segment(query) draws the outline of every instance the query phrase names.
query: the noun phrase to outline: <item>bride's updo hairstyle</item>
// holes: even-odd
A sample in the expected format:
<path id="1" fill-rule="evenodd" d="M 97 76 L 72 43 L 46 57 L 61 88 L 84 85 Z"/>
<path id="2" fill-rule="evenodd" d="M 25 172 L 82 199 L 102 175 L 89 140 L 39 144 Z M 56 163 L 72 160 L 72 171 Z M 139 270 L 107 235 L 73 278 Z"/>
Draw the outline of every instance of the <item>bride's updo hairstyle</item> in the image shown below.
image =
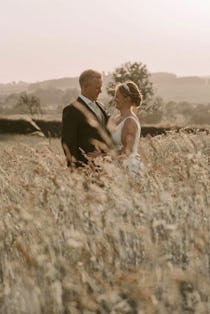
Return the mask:
<path id="1" fill-rule="evenodd" d="M 118 85 L 118 88 L 122 95 L 126 97 L 128 97 L 129 96 L 133 104 L 137 107 L 139 107 L 141 105 L 143 98 L 141 92 L 138 87 L 134 82 L 130 80 Z"/>

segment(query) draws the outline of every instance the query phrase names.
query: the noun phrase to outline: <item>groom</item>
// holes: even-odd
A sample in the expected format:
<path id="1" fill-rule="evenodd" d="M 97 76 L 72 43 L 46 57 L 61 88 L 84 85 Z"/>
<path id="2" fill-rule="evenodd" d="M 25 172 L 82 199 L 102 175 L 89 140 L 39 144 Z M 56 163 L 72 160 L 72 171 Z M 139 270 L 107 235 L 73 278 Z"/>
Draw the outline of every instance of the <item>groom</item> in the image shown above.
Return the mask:
<path id="1" fill-rule="evenodd" d="M 62 144 L 67 160 L 67 166 L 71 166 L 75 165 L 77 167 L 82 166 L 88 162 L 88 154 L 95 156 L 100 152 L 106 151 L 112 144 L 109 132 L 106 127 L 107 125 L 108 117 L 102 106 L 97 100 L 98 97 L 101 92 L 102 82 L 102 77 L 100 73 L 91 69 L 85 71 L 80 75 L 79 80 L 81 91 L 81 93 L 77 100 L 64 108 L 62 118 Z"/>

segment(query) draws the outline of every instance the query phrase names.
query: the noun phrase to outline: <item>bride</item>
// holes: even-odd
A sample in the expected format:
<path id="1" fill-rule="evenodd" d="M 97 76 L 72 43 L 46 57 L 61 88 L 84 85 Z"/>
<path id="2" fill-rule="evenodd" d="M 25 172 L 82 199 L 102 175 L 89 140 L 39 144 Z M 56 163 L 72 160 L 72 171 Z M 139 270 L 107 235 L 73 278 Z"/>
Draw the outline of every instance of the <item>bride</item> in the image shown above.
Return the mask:
<path id="1" fill-rule="evenodd" d="M 117 85 L 115 91 L 115 101 L 116 107 L 120 112 L 117 116 L 111 119 L 110 124 L 110 130 L 117 154 L 117 159 L 122 160 L 122 164 L 127 169 L 129 173 L 136 174 L 140 172 L 143 167 L 143 164 L 140 160 L 138 152 L 138 147 L 140 136 L 141 129 L 139 120 L 135 113 L 135 111 L 140 105 L 142 101 L 142 95 L 137 85 L 132 81 L 126 81 L 125 83 Z"/>

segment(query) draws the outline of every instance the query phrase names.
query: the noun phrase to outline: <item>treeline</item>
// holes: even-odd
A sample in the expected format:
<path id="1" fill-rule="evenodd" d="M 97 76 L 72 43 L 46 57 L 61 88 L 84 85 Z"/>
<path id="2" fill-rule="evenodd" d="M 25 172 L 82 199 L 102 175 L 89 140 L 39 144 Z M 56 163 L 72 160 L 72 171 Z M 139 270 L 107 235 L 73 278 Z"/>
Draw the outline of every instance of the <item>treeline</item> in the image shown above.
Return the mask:
<path id="1" fill-rule="evenodd" d="M 156 124 L 173 125 L 177 126 L 194 125 L 209 125 L 210 119 L 210 104 L 198 104 L 186 102 L 176 102 L 172 101 L 168 102 L 164 102 L 161 98 L 157 98 L 158 103 L 155 111 L 151 112 L 141 113 L 141 121 L 145 124 Z"/>
<path id="2" fill-rule="evenodd" d="M 116 84 L 125 82 L 127 80 L 133 80 L 139 87 L 143 95 L 143 102 L 140 112 L 142 124 L 164 124 L 180 126 L 191 125 L 204 125 L 209 124 L 210 118 L 210 93 L 209 89 L 210 83 L 209 78 L 189 77 L 178 78 L 176 75 L 168 73 L 158 73 L 150 74 L 146 66 L 140 62 L 128 62 L 116 68 L 112 74 L 103 74 L 103 88 L 99 99 L 105 104 L 107 111 L 111 113 L 114 107 L 113 99 L 114 91 Z M 9 94 L 4 94 L 0 93 L 0 114 L 6 114 L 10 115 L 19 114 L 27 114 L 33 116 L 34 114 L 45 115 L 51 114 L 61 116 L 62 111 L 65 106 L 73 101 L 79 94 L 79 89 L 78 78 L 63 78 L 28 84 L 26 89 L 25 83 L 17 84 L 20 88 L 25 87 L 25 90 Z M 206 92 L 200 93 L 205 96 L 206 102 L 197 100 L 199 99 L 198 87 Z M 197 95 L 196 101 L 182 101 L 191 96 L 193 93 Z M 7 88 L 17 88 L 16 84 L 10 84 Z M 165 92 L 160 92 L 164 86 Z M 179 96 L 174 97 L 174 93 Z M 178 88 L 181 93 L 183 94 L 178 93 Z M 172 102 L 171 99 L 177 99 Z M 164 94 L 165 97 L 160 96 Z"/>
<path id="3" fill-rule="evenodd" d="M 158 72 L 154 73 L 151 73 L 150 79 L 153 85 L 155 93 L 164 99 L 164 101 L 184 101 L 192 103 L 208 103 L 210 98 L 210 76 L 202 77 L 194 76 L 190 76 L 178 77 L 176 74 L 164 72 Z M 39 89 L 47 89 L 54 88 L 64 90 L 70 87 L 79 89 L 78 77 L 65 77 L 63 78 L 46 80 L 44 81 L 33 83 L 21 82 L 11 82 L 7 84 L 0 84 L 0 97 L 3 95 L 16 94 L 14 93 L 27 92 L 31 93 Z M 103 73 L 103 80 L 105 86 L 110 81 L 111 73 Z"/>
<path id="4" fill-rule="evenodd" d="M 166 102 L 161 98 L 156 96 L 153 100 L 155 103 L 155 109 L 151 112 L 140 112 L 141 120 L 143 124 L 166 124 L 182 126 L 187 125 L 208 125 L 210 120 L 210 104 L 198 104 L 186 102 L 173 102 L 175 101 Z M 40 111 L 43 116 L 47 114 L 57 115 L 61 116 L 62 111 L 64 107 L 79 95 L 79 90 L 76 88 L 70 88 L 63 90 L 53 87 L 46 89 L 38 89 L 28 95 L 38 98 L 40 101 L 41 111 Z M 20 101 L 21 97 L 23 97 L 24 93 L 20 93 L 18 94 L 14 94 L 4 97 L 0 97 L 0 114 L 6 114 L 10 115 L 19 114 L 27 114 L 31 115 L 30 107 L 28 107 L 25 103 Z M 102 100 L 106 106 L 110 99 L 107 95 L 104 95 Z"/>
<path id="5" fill-rule="evenodd" d="M 79 91 L 76 87 L 72 87 L 65 89 L 65 90 L 53 87 L 43 88 L 38 87 L 38 88 L 28 93 L 31 97 L 35 97 L 39 99 L 43 113 L 60 113 L 63 107 L 74 99 L 79 95 Z M 26 106 L 20 102 L 21 97 L 26 94 L 25 91 L 21 93 L 16 93 L 8 95 L 0 96 L 0 113 L 5 114 L 28 114 L 29 112 L 27 106 Z"/>

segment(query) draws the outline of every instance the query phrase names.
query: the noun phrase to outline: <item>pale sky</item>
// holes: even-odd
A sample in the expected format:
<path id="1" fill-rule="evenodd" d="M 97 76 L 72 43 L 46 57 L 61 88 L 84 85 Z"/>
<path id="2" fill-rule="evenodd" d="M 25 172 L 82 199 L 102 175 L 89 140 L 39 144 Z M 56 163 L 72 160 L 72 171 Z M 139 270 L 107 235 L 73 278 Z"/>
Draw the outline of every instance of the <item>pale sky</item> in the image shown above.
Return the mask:
<path id="1" fill-rule="evenodd" d="M 203 76 L 210 75 L 210 0 L 73 0 L 0 0 L 0 83 L 24 81 L 32 82 L 56 78 L 78 76 L 80 72 L 88 68 L 92 68 L 101 71 L 112 71 L 117 67 L 128 61 L 145 63 L 150 72 L 167 72 L 174 73 L 180 76 Z"/>

